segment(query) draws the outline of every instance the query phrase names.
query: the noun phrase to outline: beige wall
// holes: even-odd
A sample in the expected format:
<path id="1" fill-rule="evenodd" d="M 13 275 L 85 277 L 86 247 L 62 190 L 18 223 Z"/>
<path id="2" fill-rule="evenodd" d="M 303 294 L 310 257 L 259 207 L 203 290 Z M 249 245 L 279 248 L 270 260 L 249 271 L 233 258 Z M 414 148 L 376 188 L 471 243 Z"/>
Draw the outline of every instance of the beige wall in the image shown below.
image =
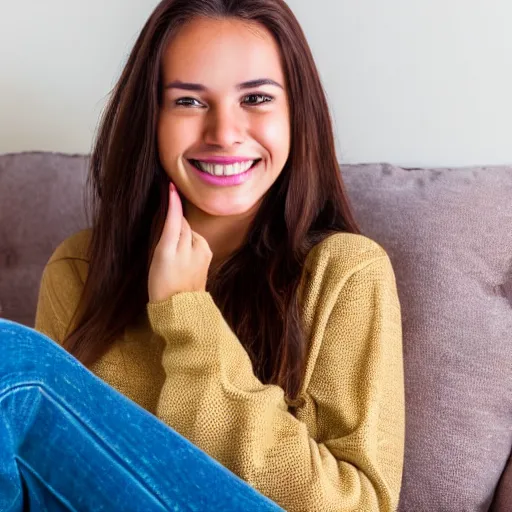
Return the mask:
<path id="1" fill-rule="evenodd" d="M 512 2 L 505 0 L 287 0 L 304 27 L 317 60 L 335 120 L 340 158 L 347 162 L 388 162 L 411 166 L 449 166 L 512 163 Z M 101 108 L 143 23 L 156 4 L 157 0 L 26 0 L 22 2 L 0 0 L 0 153 L 27 150 L 48 150 L 85 153 L 89 151 Z"/>
<path id="2" fill-rule="evenodd" d="M 68 152 L 88 153 L 105 99 L 118 77 L 128 53 L 149 14 L 157 4 L 157 0 L 30 0 L 18 1 L 0 0 L 0 153 L 27 150 L 47 150 Z"/>

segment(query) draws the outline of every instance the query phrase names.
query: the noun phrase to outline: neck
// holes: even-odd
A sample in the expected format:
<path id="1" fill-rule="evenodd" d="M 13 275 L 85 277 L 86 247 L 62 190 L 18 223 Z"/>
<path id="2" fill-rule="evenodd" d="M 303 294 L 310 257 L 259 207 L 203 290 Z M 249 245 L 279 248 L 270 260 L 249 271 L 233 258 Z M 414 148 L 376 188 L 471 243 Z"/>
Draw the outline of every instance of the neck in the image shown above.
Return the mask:
<path id="1" fill-rule="evenodd" d="M 241 215 L 231 216 L 212 216 L 197 208 L 189 203 L 185 203 L 184 213 L 193 231 L 204 237 L 208 243 L 213 254 L 211 268 L 216 269 L 238 249 L 241 247 L 247 234 L 250 224 L 255 215 L 256 211 L 251 211 Z"/>

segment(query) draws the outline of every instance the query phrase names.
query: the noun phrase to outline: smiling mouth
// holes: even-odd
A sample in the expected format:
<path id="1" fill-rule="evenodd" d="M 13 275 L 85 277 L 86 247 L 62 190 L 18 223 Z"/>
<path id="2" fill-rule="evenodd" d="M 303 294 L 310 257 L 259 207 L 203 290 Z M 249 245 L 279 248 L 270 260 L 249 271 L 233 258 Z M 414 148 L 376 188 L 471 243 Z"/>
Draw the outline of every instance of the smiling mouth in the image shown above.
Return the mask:
<path id="1" fill-rule="evenodd" d="M 204 173 L 212 175 L 212 176 L 225 177 L 243 174 L 249 171 L 261 162 L 262 158 L 257 160 L 244 162 L 239 162 L 229 165 L 225 165 L 211 164 L 194 160 L 188 160 L 190 164 L 200 171 Z"/>

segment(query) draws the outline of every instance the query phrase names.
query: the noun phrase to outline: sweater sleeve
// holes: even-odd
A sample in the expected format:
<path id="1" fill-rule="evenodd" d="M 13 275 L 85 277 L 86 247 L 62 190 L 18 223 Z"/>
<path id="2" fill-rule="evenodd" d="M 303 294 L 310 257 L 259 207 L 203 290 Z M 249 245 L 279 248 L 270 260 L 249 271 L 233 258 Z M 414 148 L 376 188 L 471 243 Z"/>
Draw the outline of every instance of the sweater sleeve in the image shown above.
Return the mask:
<path id="1" fill-rule="evenodd" d="M 35 329 L 60 344 L 64 341 L 69 329 L 83 289 L 87 267 L 87 263 L 81 260 L 66 258 L 52 260 L 46 265 L 41 278 L 35 321 Z"/>
<path id="2" fill-rule="evenodd" d="M 345 278 L 327 316 L 315 366 L 303 394 L 307 403 L 305 413 L 314 418 L 317 432 L 309 432 L 305 423 L 289 412 L 280 386 L 262 384 L 255 376 L 247 353 L 228 325 L 208 293 L 202 292 L 178 294 L 165 301 L 148 305 L 148 315 L 153 330 L 167 341 L 162 360 L 166 376 L 156 413 L 161 419 L 261 492 L 290 512 L 301 511 L 395 511 L 398 501 L 403 462 L 404 412 L 401 317 L 393 270 L 387 255 L 374 259 Z"/>

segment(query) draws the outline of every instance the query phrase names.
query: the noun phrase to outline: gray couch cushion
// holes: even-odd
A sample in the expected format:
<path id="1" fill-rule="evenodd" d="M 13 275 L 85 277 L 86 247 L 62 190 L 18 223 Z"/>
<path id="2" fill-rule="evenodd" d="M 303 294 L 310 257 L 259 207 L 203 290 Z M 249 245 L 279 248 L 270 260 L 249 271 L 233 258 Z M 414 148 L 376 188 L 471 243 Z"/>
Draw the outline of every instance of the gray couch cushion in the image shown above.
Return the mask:
<path id="1" fill-rule="evenodd" d="M 512 447 L 512 168 L 492 168 L 445 170 L 407 170 L 387 165 L 367 166 L 344 167 L 343 175 L 358 219 L 365 233 L 385 247 L 393 261 L 403 313 L 407 412 L 406 421 L 406 457 L 400 510 L 409 512 L 454 511 L 485 511 L 490 505 L 496 485 Z"/>
<path id="2" fill-rule="evenodd" d="M 342 172 L 357 218 L 365 234 L 379 242 L 388 251 L 394 266 L 403 314 L 407 413 L 405 466 L 400 510 L 408 512 L 438 511 L 453 512 L 487 510 L 512 447 L 512 168 L 407 170 L 387 165 L 343 166 Z M 0 303 L 6 317 L 32 326 L 40 276 L 44 265 L 54 248 L 67 236 L 85 226 L 82 204 L 82 193 L 87 160 L 83 157 L 36 153 L 0 156 Z"/>
<path id="3" fill-rule="evenodd" d="M 40 278 L 44 265 L 60 241 L 85 226 L 85 217 L 83 207 L 83 195 L 87 166 L 87 160 L 82 156 L 73 156 L 45 153 L 25 153 L 0 156 L 0 315 L 27 325 L 33 325 Z"/>

